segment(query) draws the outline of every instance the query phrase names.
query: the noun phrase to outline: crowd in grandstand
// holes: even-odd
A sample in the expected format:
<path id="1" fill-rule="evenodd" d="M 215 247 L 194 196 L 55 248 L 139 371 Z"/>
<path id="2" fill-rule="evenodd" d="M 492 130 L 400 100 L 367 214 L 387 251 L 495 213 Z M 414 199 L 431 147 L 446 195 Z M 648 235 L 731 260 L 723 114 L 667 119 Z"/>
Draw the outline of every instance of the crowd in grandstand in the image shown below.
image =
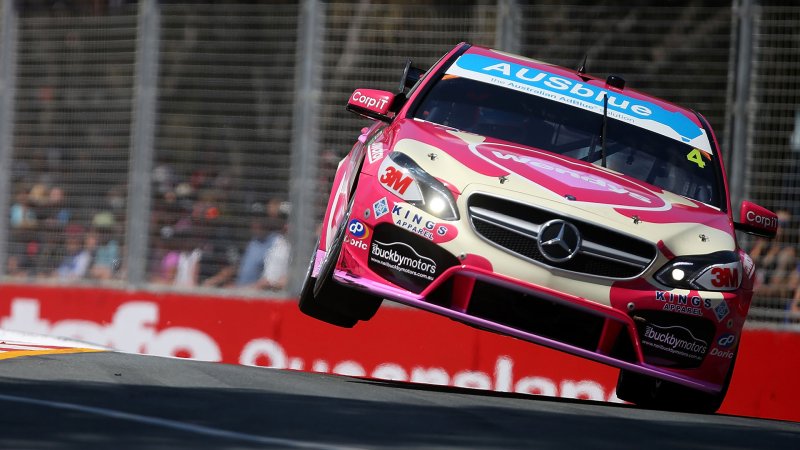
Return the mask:
<path id="1" fill-rule="evenodd" d="M 779 226 L 777 236 L 773 240 L 761 239 L 756 239 L 748 252 L 756 266 L 755 304 L 775 309 L 783 309 L 788 311 L 790 315 L 800 318 L 800 261 L 798 257 L 797 246 L 788 236 L 797 233 L 796 226 L 792 220 L 792 214 L 786 210 L 777 210 Z"/>
<path id="2" fill-rule="evenodd" d="M 250 206 L 250 216 L 225 214 L 228 202 L 219 186 L 194 180 L 177 183 L 163 183 L 163 176 L 155 173 L 154 204 L 151 220 L 151 246 L 148 268 L 149 282 L 185 288 L 204 286 L 281 290 L 285 288 L 291 251 L 286 235 L 289 204 L 278 196 Z M 109 189 L 103 205 L 88 214 L 71 209 L 63 188 L 42 183 L 18 185 L 10 211 L 10 234 L 6 273 L 12 277 L 29 280 L 53 279 L 61 282 L 125 279 L 123 244 L 125 204 L 124 193 L 118 188 Z M 800 261 L 795 243 L 786 236 L 795 235 L 790 211 L 779 210 L 779 233 L 774 240 L 754 239 L 748 251 L 757 266 L 755 305 L 789 313 L 790 317 L 800 318 Z M 241 224 L 249 220 L 249 229 Z"/>
<path id="3" fill-rule="evenodd" d="M 215 187 L 186 182 L 173 184 L 168 190 L 154 186 L 154 205 L 151 217 L 151 248 L 149 252 L 148 279 L 151 283 L 186 288 L 203 286 L 282 290 L 286 287 L 291 250 L 286 235 L 289 204 L 279 196 L 249 205 L 249 216 L 225 214 L 224 196 Z M 96 281 L 124 280 L 126 272 L 124 265 L 125 200 L 123 191 L 114 187 L 106 194 L 104 205 L 87 214 L 82 208 L 71 208 L 62 187 L 40 183 L 31 184 L 19 183 L 10 210 L 10 230 L 6 275 L 23 281 L 42 281 L 50 279 L 60 283 Z M 246 227 L 240 224 L 249 220 L 249 235 Z"/>

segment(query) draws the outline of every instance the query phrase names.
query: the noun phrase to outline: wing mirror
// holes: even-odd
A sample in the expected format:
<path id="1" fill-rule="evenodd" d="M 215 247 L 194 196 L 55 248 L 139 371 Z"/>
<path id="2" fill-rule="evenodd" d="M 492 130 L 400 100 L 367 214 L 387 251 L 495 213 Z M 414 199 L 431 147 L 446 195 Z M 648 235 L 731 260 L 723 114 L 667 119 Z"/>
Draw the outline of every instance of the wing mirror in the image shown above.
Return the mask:
<path id="1" fill-rule="evenodd" d="M 347 105 L 346 109 L 351 112 L 374 120 L 378 120 L 388 122 L 392 120 L 389 116 L 389 109 L 394 99 L 394 94 L 388 91 L 368 89 L 356 89 L 349 99 Z"/>
<path id="2" fill-rule="evenodd" d="M 404 67 L 403 74 L 398 88 L 398 92 L 394 93 L 387 91 L 368 89 L 356 89 L 349 99 L 347 105 L 347 110 L 354 113 L 374 120 L 378 120 L 386 122 L 391 122 L 393 114 L 390 117 L 390 113 L 395 113 L 401 109 L 406 100 L 405 93 L 405 89 L 413 87 L 421 78 L 425 72 L 418 68 L 412 66 L 412 62 L 409 58 Z"/>
<path id="3" fill-rule="evenodd" d="M 742 232 L 768 238 L 774 238 L 777 232 L 778 226 L 778 216 L 773 212 L 754 203 L 747 201 L 743 201 L 741 205 L 740 214 L 740 222 L 734 222 L 734 229 Z"/>
<path id="4" fill-rule="evenodd" d="M 412 60 L 408 59 L 405 64 L 403 72 L 398 89 L 398 94 L 403 94 L 407 88 L 411 88 L 421 79 L 425 72 L 424 70 L 412 66 Z"/>

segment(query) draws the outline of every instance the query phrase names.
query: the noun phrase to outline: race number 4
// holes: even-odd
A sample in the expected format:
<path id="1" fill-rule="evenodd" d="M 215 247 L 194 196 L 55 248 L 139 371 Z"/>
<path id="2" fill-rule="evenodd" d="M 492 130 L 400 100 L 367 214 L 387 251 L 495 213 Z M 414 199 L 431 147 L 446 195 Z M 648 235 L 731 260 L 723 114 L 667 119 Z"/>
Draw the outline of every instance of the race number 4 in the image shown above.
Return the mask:
<path id="1" fill-rule="evenodd" d="M 699 168 L 704 168 L 706 163 L 703 160 L 703 155 L 699 149 L 694 149 L 686 155 L 688 160 L 698 165 Z"/>

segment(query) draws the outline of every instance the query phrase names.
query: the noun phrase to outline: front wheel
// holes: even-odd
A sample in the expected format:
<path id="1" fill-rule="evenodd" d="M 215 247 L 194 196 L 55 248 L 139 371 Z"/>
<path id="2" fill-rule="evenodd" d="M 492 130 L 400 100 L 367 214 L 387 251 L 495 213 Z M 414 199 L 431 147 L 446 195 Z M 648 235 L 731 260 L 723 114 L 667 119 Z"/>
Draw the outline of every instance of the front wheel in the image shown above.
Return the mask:
<path id="1" fill-rule="evenodd" d="M 348 288 L 333 280 L 333 273 L 344 242 L 350 215 L 350 207 L 347 211 L 338 226 L 332 243 L 320 268 L 318 277 L 312 277 L 316 251 L 319 246 L 319 240 L 315 248 L 315 253 L 311 259 L 300 296 L 300 310 L 310 316 L 337 326 L 348 328 L 352 327 L 360 320 L 370 320 L 380 307 L 382 300 L 364 292 Z"/>
<path id="2" fill-rule="evenodd" d="M 329 305 L 323 302 L 314 293 L 317 282 L 317 278 L 311 276 L 313 272 L 313 267 L 315 262 L 316 250 L 318 247 L 318 242 L 307 271 L 299 298 L 299 309 L 305 314 L 316 319 L 338 326 L 346 328 L 352 328 L 359 320 L 349 316 L 335 309 L 334 305 Z"/>

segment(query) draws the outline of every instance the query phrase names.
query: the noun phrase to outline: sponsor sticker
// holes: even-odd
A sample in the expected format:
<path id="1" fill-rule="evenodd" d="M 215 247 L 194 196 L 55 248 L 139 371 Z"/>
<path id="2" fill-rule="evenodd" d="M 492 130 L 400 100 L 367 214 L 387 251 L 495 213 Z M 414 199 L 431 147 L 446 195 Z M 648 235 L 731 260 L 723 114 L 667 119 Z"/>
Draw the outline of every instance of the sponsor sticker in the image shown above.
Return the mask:
<path id="1" fill-rule="evenodd" d="M 348 230 L 351 235 L 356 238 L 362 240 L 368 237 L 369 233 L 368 229 L 364 223 L 358 219 L 351 219 L 348 225 Z"/>
<path id="2" fill-rule="evenodd" d="M 365 224 L 358 219 L 351 219 L 348 224 L 348 231 L 349 235 L 346 239 L 346 243 L 362 250 L 367 250 L 368 246 L 366 240 L 369 235 L 369 230 Z"/>
<path id="3" fill-rule="evenodd" d="M 710 299 L 699 296 L 690 292 L 683 293 L 664 291 L 655 291 L 655 300 L 664 303 L 662 310 L 696 316 L 703 316 L 703 310 L 714 310 L 716 315 L 720 306 L 715 303 L 719 302 L 724 303 L 723 299 Z M 722 320 L 718 314 L 718 320 Z M 727 312 L 721 317 L 724 318 Z M 727 305 L 723 308 L 727 309 Z"/>
<path id="4" fill-rule="evenodd" d="M 740 261 L 730 263 L 714 265 L 700 275 L 696 281 L 700 286 L 707 287 L 712 287 L 718 290 L 728 291 L 738 289 L 741 283 L 742 273 L 740 269 Z"/>
<path id="5" fill-rule="evenodd" d="M 382 91 L 367 89 L 357 90 L 352 94 L 349 103 L 367 109 L 384 114 L 387 112 L 390 105 L 391 96 Z"/>
<path id="6" fill-rule="evenodd" d="M 433 217 L 420 212 L 412 212 L 411 208 L 404 205 L 395 203 L 392 208 L 392 217 L 395 225 L 404 228 L 429 240 L 434 240 L 435 237 L 443 237 L 447 235 L 449 230 L 447 226 L 433 220 Z"/>
<path id="7" fill-rule="evenodd" d="M 664 291 L 656 291 L 655 296 L 656 300 L 665 303 L 661 310 L 672 312 L 676 312 L 696 316 L 702 316 L 702 311 L 703 299 L 696 295 L 691 296 L 687 294 L 680 294 Z"/>
<path id="8" fill-rule="evenodd" d="M 732 359 L 734 355 L 734 351 L 728 351 L 720 350 L 716 348 L 713 348 L 710 353 L 710 355 L 727 359 Z"/>
<path id="9" fill-rule="evenodd" d="M 734 334 L 730 333 L 725 333 L 718 338 L 717 345 L 722 348 L 728 348 L 732 346 L 735 342 L 736 338 Z"/>
<path id="10" fill-rule="evenodd" d="M 495 150 L 486 154 L 504 165 L 511 163 L 521 164 L 562 183 L 568 186 L 598 192 L 615 194 L 631 198 L 654 207 L 652 199 L 639 193 L 630 190 L 612 181 L 589 174 L 582 171 L 575 170 L 556 162 L 530 156 Z M 513 166 L 508 168 L 513 169 Z"/>
<path id="11" fill-rule="evenodd" d="M 373 202 L 373 206 L 374 218 L 378 219 L 385 215 L 389 212 L 388 202 L 385 196 L 374 203 Z"/>
<path id="12" fill-rule="evenodd" d="M 391 158 L 385 158 L 382 163 L 378 173 L 378 177 L 379 181 L 384 188 L 405 200 L 422 200 L 422 193 L 415 179 L 409 174 L 407 170 L 393 162 Z"/>
<path id="13" fill-rule="evenodd" d="M 437 266 L 433 259 L 423 256 L 416 252 L 413 247 L 403 242 L 382 242 L 373 240 L 370 250 L 370 263 L 374 263 L 396 271 L 429 281 L 433 281 Z"/>
<path id="14" fill-rule="evenodd" d="M 754 275 L 755 265 L 753 260 L 746 252 L 743 256 L 743 260 L 742 262 L 745 274 L 749 279 Z"/>
<path id="15" fill-rule="evenodd" d="M 608 116 L 633 123 L 638 126 L 694 146 L 711 154 L 711 148 L 704 131 L 680 111 L 669 111 L 655 103 L 616 92 L 607 91 L 599 87 L 513 62 L 476 54 L 465 54 L 460 57 L 446 73 L 500 86 L 602 114 L 606 96 Z"/>
<path id="16" fill-rule="evenodd" d="M 722 322 L 724 319 L 729 313 L 729 309 L 727 303 L 728 302 L 723 301 L 719 303 L 719 304 L 714 310 L 718 322 Z"/>
<path id="17" fill-rule="evenodd" d="M 661 326 L 654 324 L 647 324 L 640 332 L 640 339 L 647 353 L 660 356 L 687 365 L 695 366 L 701 362 L 708 351 L 708 342 L 695 337 L 689 329 L 681 326 Z"/>
<path id="18" fill-rule="evenodd" d="M 771 230 L 777 230 L 779 224 L 778 219 L 774 214 L 764 215 L 760 214 L 756 211 L 752 210 L 747 210 L 744 215 L 746 221 L 749 225 L 761 227 Z"/>
<path id="19" fill-rule="evenodd" d="M 382 143 L 375 142 L 368 146 L 367 153 L 367 158 L 370 164 L 372 164 L 379 160 L 383 158 L 384 154 L 383 145 Z"/>

